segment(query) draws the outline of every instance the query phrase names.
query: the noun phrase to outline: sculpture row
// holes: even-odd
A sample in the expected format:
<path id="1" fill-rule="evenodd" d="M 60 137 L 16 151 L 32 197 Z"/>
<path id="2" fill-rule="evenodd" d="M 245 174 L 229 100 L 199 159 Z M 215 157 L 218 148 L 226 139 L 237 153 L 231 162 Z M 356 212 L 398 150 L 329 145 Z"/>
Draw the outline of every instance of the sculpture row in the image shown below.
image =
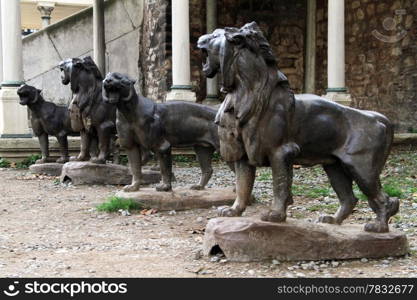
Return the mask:
<path id="1" fill-rule="evenodd" d="M 159 160 L 163 183 L 156 187 L 158 191 L 171 191 L 172 170 L 171 147 L 194 147 L 202 172 L 201 181 L 192 189 L 204 189 L 212 174 L 211 160 L 214 152 L 219 151 L 224 159 L 236 173 L 236 199 L 232 207 L 223 207 L 219 212 L 220 216 L 234 217 L 242 215 L 250 201 L 257 167 L 271 167 L 273 176 L 273 198 L 271 209 L 262 216 L 262 220 L 272 222 L 285 222 L 287 206 L 293 203 L 291 191 L 293 163 L 305 166 L 322 165 L 340 201 L 340 206 L 335 215 L 321 217 L 320 222 L 340 224 L 351 214 L 357 202 L 352 190 L 352 183 L 356 182 L 363 193 L 368 197 L 369 205 L 377 216 L 374 222 L 366 225 L 364 230 L 374 232 L 388 232 L 388 219 L 398 212 L 399 206 L 398 200 L 391 200 L 382 190 L 379 177 L 390 151 L 393 138 L 393 127 L 387 118 L 378 113 L 346 107 L 313 95 L 294 95 L 286 78 L 278 69 L 276 59 L 267 40 L 254 22 L 239 28 L 216 29 L 213 33 L 199 37 L 198 46 L 207 57 L 202 70 L 209 79 L 221 73 L 223 91 L 227 96 L 218 111 L 208 106 L 180 101 L 164 103 L 157 103 L 136 93 L 133 80 L 120 73 L 109 73 L 104 79 L 90 57 L 68 59 L 60 64 L 63 84 L 70 84 L 74 96 L 68 109 L 57 106 L 44 100 L 37 89 L 29 86 L 20 87 L 19 94 L 22 105 L 28 105 L 32 113 L 31 117 L 33 132 L 39 137 L 42 153 L 42 163 L 48 160 L 48 135 L 56 136 L 61 146 L 60 163 L 68 161 L 67 136 L 79 131 L 81 138 L 81 150 L 75 160 L 82 161 L 90 159 L 95 163 L 103 164 L 109 156 L 116 133 L 121 147 L 127 151 L 131 171 L 133 176 L 132 183 L 125 187 L 125 191 L 138 191 L 140 186 L 143 161 L 152 151 Z"/>

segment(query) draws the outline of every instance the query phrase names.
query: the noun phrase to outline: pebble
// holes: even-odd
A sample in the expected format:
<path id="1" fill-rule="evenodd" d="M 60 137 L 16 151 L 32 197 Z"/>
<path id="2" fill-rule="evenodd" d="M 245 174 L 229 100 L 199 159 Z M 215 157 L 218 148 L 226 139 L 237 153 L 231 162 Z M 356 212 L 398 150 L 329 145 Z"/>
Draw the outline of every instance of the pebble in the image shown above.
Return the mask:
<path id="1" fill-rule="evenodd" d="M 199 216 L 197 219 L 198 224 L 199 223 L 202 223 L 204 221 L 203 217 Z"/>
<path id="2" fill-rule="evenodd" d="M 367 263 L 369 260 L 366 258 L 362 258 L 360 261 L 363 263 Z"/>
<path id="3" fill-rule="evenodd" d="M 212 256 L 214 257 L 210 258 L 210 262 L 217 262 L 221 259 L 217 256 Z"/>
<path id="4" fill-rule="evenodd" d="M 248 274 L 252 276 L 255 275 L 255 271 L 254 270 L 250 270 L 249 269 Z"/>
<path id="5" fill-rule="evenodd" d="M 199 250 L 195 252 L 194 255 L 194 260 L 197 260 L 201 259 L 202 255 L 202 251 L 200 250 Z"/>
<path id="6" fill-rule="evenodd" d="M 331 263 L 332 267 L 338 267 L 340 263 L 336 261 L 332 261 Z"/>
<path id="7" fill-rule="evenodd" d="M 280 263 L 278 260 L 274 259 L 273 261 L 272 259 L 272 264 L 275 265 L 279 265 Z"/>

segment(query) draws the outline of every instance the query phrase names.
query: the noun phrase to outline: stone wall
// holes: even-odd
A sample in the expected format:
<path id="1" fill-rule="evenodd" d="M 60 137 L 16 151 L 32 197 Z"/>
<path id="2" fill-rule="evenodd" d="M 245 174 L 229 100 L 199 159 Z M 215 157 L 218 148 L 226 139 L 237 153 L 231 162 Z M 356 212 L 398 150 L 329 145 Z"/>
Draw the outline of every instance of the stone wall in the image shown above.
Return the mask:
<path id="1" fill-rule="evenodd" d="M 169 2 L 165 0 L 144 0 L 144 11 L 143 26 L 141 36 L 141 42 L 139 47 L 140 55 L 139 64 L 140 84 L 143 95 L 158 101 L 164 101 L 166 93 L 170 86 L 172 81 L 170 72 L 171 66 L 170 52 L 167 52 L 167 48 L 170 48 L 170 41 L 171 35 L 167 20 L 171 18 Z"/>
<path id="2" fill-rule="evenodd" d="M 417 131 L 417 11 L 416 0 L 369 0 L 365 1 L 346 0 L 346 73 L 347 85 L 353 99 L 353 106 L 363 109 L 370 109 L 378 111 L 388 116 L 395 124 L 397 132 Z"/>
<path id="3" fill-rule="evenodd" d="M 255 20 L 262 29 L 270 43 L 278 59 L 278 64 L 280 68 L 288 77 L 295 91 L 299 93 L 303 91 L 304 71 L 304 50 L 306 18 L 306 0 L 296 0 L 292 1 L 278 0 L 265 0 L 261 1 L 251 0 L 223 0 L 218 2 L 218 28 L 228 26 L 239 27 Z M 205 98 L 206 82 L 201 70 L 201 56 L 199 51 L 195 47 L 198 37 L 205 32 L 205 1 L 195 0 L 190 0 L 191 62 L 192 83 L 195 87 L 199 102 Z"/>
<path id="4" fill-rule="evenodd" d="M 79 13 L 69 17 L 42 30 L 27 36 L 23 40 L 23 50 L 24 78 L 27 83 L 43 90 L 43 94 L 46 99 L 61 104 L 67 104 L 71 98 L 71 92 L 69 86 L 62 86 L 60 78 L 60 72 L 57 66 L 62 59 L 92 55 L 93 41 L 92 8 L 88 8 Z M 105 3 L 106 67 L 106 72 L 117 71 L 127 74 L 136 80 L 139 76 L 138 63 L 140 50 L 138 52 L 141 25 L 143 16 L 143 0 L 110 0 Z"/>

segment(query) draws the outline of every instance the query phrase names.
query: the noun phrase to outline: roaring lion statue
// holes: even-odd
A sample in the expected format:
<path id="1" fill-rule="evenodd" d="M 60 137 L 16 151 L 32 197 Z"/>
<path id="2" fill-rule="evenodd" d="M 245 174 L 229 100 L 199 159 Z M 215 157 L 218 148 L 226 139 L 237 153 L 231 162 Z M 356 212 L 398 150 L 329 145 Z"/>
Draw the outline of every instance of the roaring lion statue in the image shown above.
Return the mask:
<path id="1" fill-rule="evenodd" d="M 131 185 L 126 186 L 124 190 L 129 192 L 139 190 L 141 179 L 141 154 L 144 150 L 153 152 L 159 161 L 163 183 L 156 187 L 156 191 L 172 191 L 171 183 L 172 177 L 172 166 L 171 147 L 194 147 L 202 173 L 199 183 L 191 187 L 191 189 L 200 190 L 204 188 L 212 176 L 213 170 L 211 164 L 213 153 L 220 148 L 217 127 L 213 122 L 216 115 L 216 110 L 210 107 L 184 101 L 172 101 L 165 103 L 157 103 L 136 93 L 134 86 L 135 81 L 120 73 L 109 73 L 103 82 L 103 97 L 105 101 L 117 107 L 117 129 L 121 146 L 127 151 L 130 168 L 133 176 Z"/>
<path id="2" fill-rule="evenodd" d="M 222 90 L 228 93 L 216 116 L 221 144 L 221 154 L 226 161 L 235 162 L 237 181 L 237 197 L 232 207 L 225 207 L 218 211 L 221 216 L 240 216 L 247 206 L 253 186 L 256 167 L 271 166 L 273 176 L 273 199 L 271 209 L 261 216 L 263 221 L 285 222 L 287 206 L 293 203 L 291 190 L 292 180 L 292 164 L 300 164 L 306 166 L 321 164 L 328 176 L 331 184 L 340 201 L 340 206 L 334 216 L 320 216 L 320 222 L 340 224 L 351 214 L 357 202 L 352 189 L 352 181 L 356 182 L 363 193 L 367 196 L 369 204 L 376 215 L 376 221 L 365 225 L 365 230 L 373 232 L 388 232 L 388 219 L 397 213 L 399 208 L 399 200 L 390 199 L 382 190 L 379 177 L 390 151 L 393 138 L 393 127 L 388 119 L 379 113 L 351 108 L 332 102 L 314 95 L 294 95 L 284 75 L 278 71 L 277 63 L 269 44 L 256 23 L 251 23 L 239 28 L 228 28 L 215 30 L 212 34 L 201 36 L 197 44 L 207 58 L 202 70 L 208 78 L 220 73 L 223 79 Z"/>
<path id="3" fill-rule="evenodd" d="M 71 89 L 73 96 L 69 109 L 70 110 L 71 126 L 75 132 L 80 132 L 81 140 L 81 148 L 78 156 L 73 160 L 82 161 L 90 160 L 95 163 L 104 164 L 109 156 L 112 149 L 116 150 L 114 142 L 116 138 L 116 110 L 114 106 L 104 102 L 102 98 L 102 82 L 103 78 L 98 68 L 90 56 L 83 58 L 73 58 L 62 61 L 59 65 L 62 75 L 62 83 L 65 85 L 71 84 Z M 114 151 L 114 161 L 118 160 L 117 151 Z M 98 153 L 96 151 L 98 141 Z"/>

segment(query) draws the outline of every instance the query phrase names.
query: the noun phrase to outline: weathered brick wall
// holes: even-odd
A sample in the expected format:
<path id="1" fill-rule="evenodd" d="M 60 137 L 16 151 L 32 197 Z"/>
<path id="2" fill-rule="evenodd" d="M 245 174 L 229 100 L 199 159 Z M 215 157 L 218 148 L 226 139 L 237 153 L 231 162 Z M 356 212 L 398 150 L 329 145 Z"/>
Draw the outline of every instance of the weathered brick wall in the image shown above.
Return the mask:
<path id="1" fill-rule="evenodd" d="M 378 111 L 386 115 L 395 123 L 396 131 L 401 132 L 417 130 L 417 19 L 417 1 L 413 0 L 361 0 L 346 0 L 346 73 L 347 85 L 353 98 L 353 106 L 363 109 L 370 109 Z"/>
<path id="2" fill-rule="evenodd" d="M 266 0 L 262 1 L 250 0 L 225 0 L 219 1 L 218 10 L 218 23 L 219 27 L 232 26 L 239 27 L 249 22 L 256 21 L 263 31 L 266 37 L 269 41 L 278 60 L 279 67 L 288 77 L 294 90 L 298 93 L 302 92 L 303 88 L 304 74 L 304 55 L 305 39 L 306 17 L 306 0 L 296 0 L 292 1 L 280 0 Z"/>
<path id="3" fill-rule="evenodd" d="M 142 94 L 156 101 L 163 101 L 167 90 L 170 86 L 170 80 L 171 76 L 168 71 L 171 69 L 171 61 L 167 57 L 167 31 L 171 31 L 167 23 L 168 2 L 165 0 L 144 0 L 144 14 L 141 39 L 139 47 L 139 82 Z"/>
<path id="4" fill-rule="evenodd" d="M 417 19 L 417 0 L 346 0 L 346 83 L 353 100 L 352 106 L 359 108 L 375 110 L 387 115 L 395 124 L 397 133 L 417 130 Z M 288 77 L 296 93 L 302 92 L 304 76 L 304 58 L 306 15 L 306 0 L 285 1 L 281 0 L 218 0 L 218 27 L 231 26 L 241 26 L 248 22 L 257 21 L 268 39 L 279 61 L 279 67 Z M 145 0 L 145 11 L 139 65 L 142 75 L 141 80 L 144 94 L 155 99 L 163 99 L 172 83 L 170 32 L 170 0 Z M 205 79 L 201 71 L 201 59 L 199 51 L 195 48 L 198 37 L 205 32 L 205 1 L 197 0 L 190 0 L 190 39 L 191 61 L 191 80 L 200 102 L 205 98 Z M 317 42 L 316 93 L 320 95 L 324 94 L 327 87 L 327 0 L 317 0 Z M 395 42 L 386 42 L 375 36 L 374 30 L 388 37 L 393 36 L 398 32 L 404 31 L 405 35 Z M 393 18 L 396 25 L 394 30 L 386 30 L 391 24 L 387 18 Z"/>

